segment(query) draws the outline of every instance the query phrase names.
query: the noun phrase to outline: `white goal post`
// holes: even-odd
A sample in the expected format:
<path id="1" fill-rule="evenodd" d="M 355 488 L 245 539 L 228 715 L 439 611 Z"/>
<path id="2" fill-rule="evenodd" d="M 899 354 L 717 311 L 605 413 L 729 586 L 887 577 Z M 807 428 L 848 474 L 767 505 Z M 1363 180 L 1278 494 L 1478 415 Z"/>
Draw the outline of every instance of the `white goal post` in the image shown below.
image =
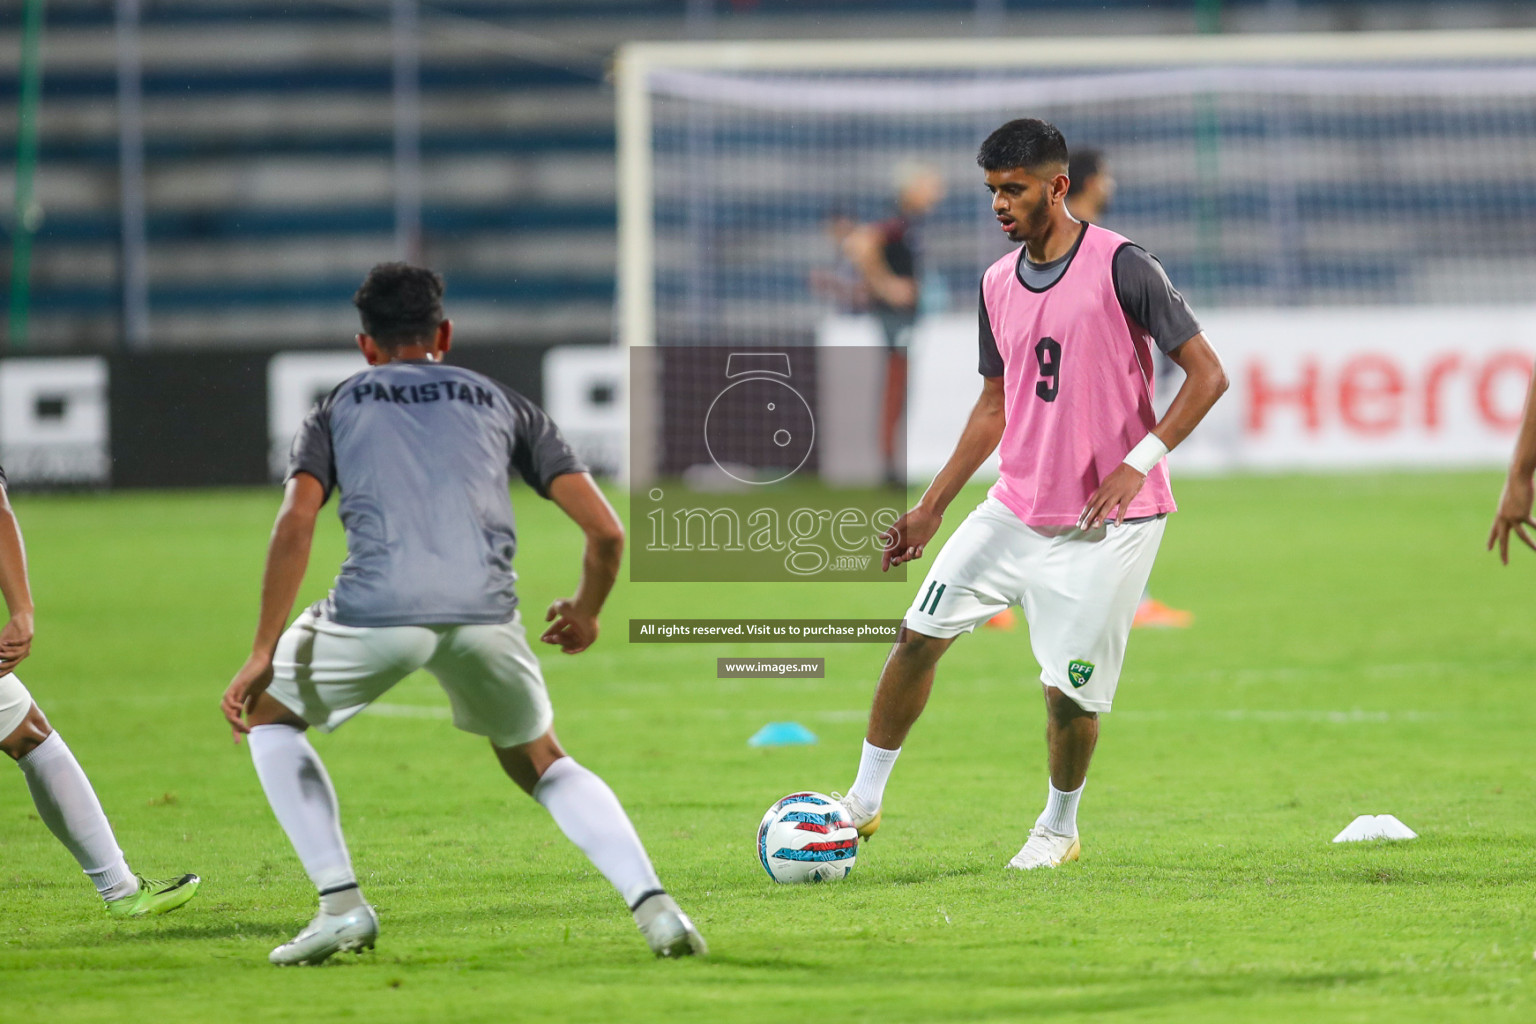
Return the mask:
<path id="1" fill-rule="evenodd" d="M 1496 303 L 1516 283 L 1536 276 L 1536 30 L 1498 31 L 974 40 L 640 43 L 623 46 L 617 57 L 619 341 L 628 346 L 786 340 L 835 310 L 805 287 L 806 270 L 835 251 L 824 243 L 823 220 L 837 208 L 864 218 L 877 198 L 889 202 L 889 162 L 907 153 L 942 167 L 953 193 L 925 241 L 941 276 L 938 305 L 962 310 L 980 269 L 1002 249 L 972 207 L 986 214 L 971 158 L 986 128 L 1014 116 L 1042 116 L 1061 124 L 1070 143 L 1105 147 L 1125 188 L 1125 202 L 1108 224 L 1154 248 L 1203 307 Z M 1440 273 L 1420 272 L 1412 257 L 1437 257 Z"/>

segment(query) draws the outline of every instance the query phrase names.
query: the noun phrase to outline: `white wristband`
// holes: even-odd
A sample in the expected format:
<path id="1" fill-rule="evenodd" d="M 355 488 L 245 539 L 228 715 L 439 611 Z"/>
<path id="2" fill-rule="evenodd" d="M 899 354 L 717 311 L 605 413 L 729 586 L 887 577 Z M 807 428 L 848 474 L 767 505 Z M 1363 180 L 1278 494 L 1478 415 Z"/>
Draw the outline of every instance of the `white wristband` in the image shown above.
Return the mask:
<path id="1" fill-rule="evenodd" d="M 1148 432 L 1145 436 L 1124 458 L 1124 462 L 1145 476 L 1168 454 L 1168 448 L 1154 433 Z"/>

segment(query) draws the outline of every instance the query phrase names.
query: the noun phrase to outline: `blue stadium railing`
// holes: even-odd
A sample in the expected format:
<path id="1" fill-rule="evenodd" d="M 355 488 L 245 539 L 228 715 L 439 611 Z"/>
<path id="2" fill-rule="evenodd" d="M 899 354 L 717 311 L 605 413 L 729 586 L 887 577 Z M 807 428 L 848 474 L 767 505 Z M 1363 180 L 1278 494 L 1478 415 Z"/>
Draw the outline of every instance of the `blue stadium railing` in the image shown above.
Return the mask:
<path id="1" fill-rule="evenodd" d="M 312 306 L 346 309 L 358 284 L 356 278 L 331 278 L 240 283 L 167 284 L 151 287 L 149 297 L 152 308 L 168 308 L 186 312 Z M 453 276 L 448 293 L 453 302 L 515 303 L 529 307 L 577 301 L 607 301 L 612 297 L 613 275 L 604 273 L 516 274 L 479 277 L 461 272 Z M 79 284 L 36 287 L 32 297 L 34 311 L 44 313 L 105 314 L 117 310 L 120 296 L 111 284 Z"/>
<path id="2" fill-rule="evenodd" d="M 394 228 L 394 209 L 381 203 L 313 208 L 232 207 L 151 212 L 146 223 L 150 242 L 170 242 L 229 238 L 264 239 L 323 235 L 330 236 L 388 235 Z M 423 228 L 430 234 L 453 235 L 488 232 L 573 231 L 612 229 L 615 216 L 614 204 L 538 202 L 495 206 L 426 205 L 423 210 Z M 38 232 L 39 242 L 76 243 L 114 240 L 118 232 L 116 211 L 77 211 L 48 216 Z"/>
<path id="3" fill-rule="evenodd" d="M 148 160 L 211 159 L 230 157 L 314 155 L 325 156 L 390 156 L 394 140 L 387 130 L 365 132 L 299 131 L 277 134 L 266 132 L 241 135 L 154 135 L 146 140 L 145 155 Z M 550 152 L 612 156 L 616 136 L 611 125 L 589 127 L 539 127 L 447 132 L 428 130 L 422 136 L 422 152 L 427 157 L 495 154 L 528 155 Z M 98 136 L 42 139 L 40 159 L 55 164 L 116 164 L 119 152 L 117 138 Z M 13 137 L 0 136 L 0 152 L 14 152 L 15 142 Z"/>
<path id="4" fill-rule="evenodd" d="M 143 4 L 143 23 L 148 26 L 232 23 L 324 23 L 377 21 L 386 12 L 382 5 L 373 13 L 340 4 L 317 2 L 292 4 L 272 2 L 213 4 L 192 0 L 149 0 Z M 495 21 L 520 20 L 581 20 L 619 14 L 627 18 L 684 19 L 689 12 L 690 0 L 533 0 L 510 3 L 506 0 L 431 0 L 423 5 L 430 11 Z M 713 14 L 722 22 L 741 17 L 765 18 L 894 13 L 965 13 L 976 10 L 976 0 L 770 0 L 741 4 L 726 0 L 715 0 Z M 1195 0 L 1001 0 L 1005 11 L 1100 12 L 1119 10 L 1192 10 Z M 49 23 L 61 27 L 96 27 L 113 24 L 113 3 L 97 0 L 79 3 L 53 1 L 48 14 Z M 1402 0 L 1297 0 L 1300 7 L 1384 7 L 1402 4 Z M 20 23 L 19 4 L 0 9 L 0 28 Z M 1226 8 L 1262 7 L 1271 0 L 1222 0 Z"/>
<path id="5" fill-rule="evenodd" d="M 290 280 L 243 269 L 240 247 L 288 239 L 297 245 L 333 238 L 379 237 L 381 255 L 389 255 L 395 212 L 387 196 L 348 204 L 266 206 L 190 205 L 148 210 L 147 239 L 155 247 L 192 243 L 218 246 L 229 271 L 217 280 L 192 284 L 152 281 L 148 298 L 155 314 L 195 313 L 255 306 L 289 307 L 345 304 L 356 281 Z M 361 96 L 388 108 L 392 79 L 386 52 L 366 64 L 336 67 L 317 62 L 272 61 L 256 68 L 219 66 L 145 71 L 142 82 L 146 101 L 172 99 L 213 106 L 231 98 L 273 97 L 351 100 Z M 78 247 L 114 248 L 121 233 L 115 202 L 79 208 L 63 204 L 46 209 L 36 237 L 31 307 L 37 318 L 112 317 L 119 303 L 115 283 L 90 269 L 100 264 L 70 258 Z M 145 155 L 152 172 L 224 159 L 297 158 L 314 161 L 315 174 L 346 173 L 345 166 L 326 170 L 327 159 L 392 158 L 394 141 L 389 129 L 297 127 L 290 131 L 158 130 L 146 134 Z M 574 203 L 531 196 L 523 200 L 424 205 L 422 234 L 438 253 L 463 240 L 549 235 L 552 247 L 576 235 L 612 235 L 616 219 L 612 196 Z M 615 145 L 612 121 L 561 123 L 558 114 L 530 124 L 439 130 L 424 124 L 421 150 L 428 162 L 483 157 L 611 161 Z M 611 307 L 615 279 L 609 267 L 554 273 L 509 266 L 504 273 L 472 265 L 451 272 L 455 298 L 534 309 L 556 304 L 583 304 L 601 314 Z M 433 97 L 596 93 L 600 86 L 601 66 L 572 70 L 481 58 L 475 62 L 427 62 L 420 71 L 423 94 Z M 43 123 L 41 174 L 73 168 L 113 173 L 120 155 L 115 132 Z M 237 22 L 244 16 L 301 27 L 319 19 L 311 8 L 255 4 L 211 11 L 195 4 L 156 4 L 145 3 L 146 33 L 165 23 Z M 44 68 L 44 101 L 114 102 L 118 85 L 112 69 L 55 63 Z M 110 22 L 111 4 L 49 7 L 50 31 Z M 16 102 L 17 80 L 0 76 L 0 102 Z M 0 237 L 9 249 L 11 219 L 0 216 Z M 0 135 L 0 152 L 15 152 L 16 137 Z M 357 16 L 332 10 L 325 19 L 357 21 Z"/>

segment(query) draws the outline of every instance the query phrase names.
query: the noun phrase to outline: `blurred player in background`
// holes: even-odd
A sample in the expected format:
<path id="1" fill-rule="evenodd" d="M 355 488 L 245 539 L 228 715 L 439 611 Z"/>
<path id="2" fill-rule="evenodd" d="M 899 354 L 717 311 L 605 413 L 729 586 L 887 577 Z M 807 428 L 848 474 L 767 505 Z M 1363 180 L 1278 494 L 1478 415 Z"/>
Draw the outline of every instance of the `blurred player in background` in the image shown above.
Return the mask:
<path id="1" fill-rule="evenodd" d="M 52 727 L 21 681 L 13 673 L 18 664 L 29 655 L 34 633 L 34 612 L 21 529 L 8 499 L 6 475 L 0 469 L 0 591 L 4 595 L 9 617 L 0 634 L 0 746 L 16 762 L 24 775 L 40 818 L 80 865 L 105 902 L 106 911 L 115 916 L 132 917 L 163 914 L 181 907 L 194 896 L 201 882 L 196 874 L 185 874 L 170 880 L 147 879 L 133 872 L 126 861 L 91 784 L 63 738 Z"/>
<path id="2" fill-rule="evenodd" d="M 1069 171 L 1070 183 L 1067 195 L 1068 208 L 1073 216 L 1083 222 L 1102 225 L 1102 219 L 1114 197 L 1116 185 L 1108 160 L 1100 150 L 1091 147 L 1072 150 Z M 1133 621 L 1133 628 L 1187 628 L 1192 624 L 1193 616 L 1189 611 L 1175 608 L 1154 599 L 1149 587 L 1143 594 Z M 1153 356 L 1159 383 L 1166 383 L 1170 361 L 1158 353 Z"/>
<path id="3" fill-rule="evenodd" d="M 994 263 L 982 276 L 979 313 L 979 367 L 984 387 L 952 455 L 919 502 L 888 532 L 883 567 L 919 558 L 938 530 L 947 506 L 992 452 L 1001 449 L 1001 478 L 941 549 L 909 610 L 878 682 L 856 780 L 842 803 L 866 838 L 879 827 L 885 785 L 908 732 L 927 704 L 938 661 L 955 639 L 1011 605 L 1022 605 L 1045 694 L 1050 774 L 1046 807 L 1008 868 L 1050 868 L 1080 856 L 1076 813 L 1098 736 L 1098 714 L 1110 710 L 1135 612 L 1174 503 L 1163 456 L 1187 437 L 1227 387 L 1227 376 L 1191 311 L 1152 255 L 1121 236 L 1075 219 L 1067 207 L 1068 150 L 1059 130 L 1044 121 L 1022 119 L 1006 123 L 985 140 L 978 155 L 997 221 L 1010 240 L 1023 246 Z M 1166 351 L 1187 376 L 1162 419 L 1153 412 L 1152 347 Z"/>
<path id="4" fill-rule="evenodd" d="M 587 538 L 576 595 L 552 603 L 541 639 L 572 655 L 586 650 L 598 637 L 598 615 L 620 571 L 624 531 L 611 506 L 546 414 L 522 395 L 480 374 L 440 363 L 451 343 L 451 325 L 441 310 L 442 279 L 430 270 L 397 263 L 375 266 L 355 297 L 364 328 L 357 341 L 371 367 L 347 379 L 314 407 L 294 440 L 283 503 L 271 538 L 253 653 L 226 690 L 221 709 L 238 736 L 247 733 L 256 771 L 270 804 L 319 893 L 320 909 L 308 927 L 269 955 L 275 965 L 316 964 L 338 951 L 372 948 L 379 923 L 361 892 L 341 830 L 336 797 L 325 767 L 303 733 L 310 725 L 331 732 L 418 668 L 433 673 L 448 694 L 458 728 L 487 737 L 506 775 L 537 800 L 620 893 L 656 956 L 683 956 L 707 951 L 698 931 L 662 888 L 635 830 L 608 785 L 565 753 L 552 730 L 553 716 L 539 664 L 525 639 L 512 566 L 517 540 L 508 486 L 512 470 L 571 517 Z M 331 593 L 283 630 L 305 573 L 318 510 L 337 487 L 349 552 Z"/>
<path id="5" fill-rule="evenodd" d="M 922 274 L 922 255 L 917 235 L 918 224 L 945 198 L 944 179 L 931 168 L 915 164 L 902 167 L 897 174 L 896 213 L 892 217 L 876 223 L 859 225 L 844 216 L 833 216 L 828 225 L 846 260 L 858 275 L 858 287 L 853 298 L 863 299 L 879 322 L 888 353 L 886 378 L 882 397 L 880 439 L 886 482 L 898 485 L 905 483 L 905 467 L 897 465 L 897 432 L 901 427 L 907 393 L 908 349 L 920 306 Z"/>
<path id="6" fill-rule="evenodd" d="M 1100 224 L 1114 197 L 1116 185 L 1109 163 L 1102 151 L 1092 148 L 1082 148 L 1071 151 L 1069 173 L 1070 182 L 1067 197 L 1068 209 L 1072 215 L 1081 222 Z"/>

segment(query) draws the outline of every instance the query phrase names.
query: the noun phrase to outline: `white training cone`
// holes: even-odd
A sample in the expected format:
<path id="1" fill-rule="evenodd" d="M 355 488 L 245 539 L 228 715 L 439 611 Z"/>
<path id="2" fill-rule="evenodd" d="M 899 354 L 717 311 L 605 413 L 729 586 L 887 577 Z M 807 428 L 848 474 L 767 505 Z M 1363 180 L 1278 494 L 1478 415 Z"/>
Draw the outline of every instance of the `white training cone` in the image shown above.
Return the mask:
<path id="1" fill-rule="evenodd" d="M 1335 843 L 1384 839 L 1393 840 L 1417 838 L 1417 833 L 1390 814 L 1362 815 L 1356 818 L 1331 841 Z"/>

